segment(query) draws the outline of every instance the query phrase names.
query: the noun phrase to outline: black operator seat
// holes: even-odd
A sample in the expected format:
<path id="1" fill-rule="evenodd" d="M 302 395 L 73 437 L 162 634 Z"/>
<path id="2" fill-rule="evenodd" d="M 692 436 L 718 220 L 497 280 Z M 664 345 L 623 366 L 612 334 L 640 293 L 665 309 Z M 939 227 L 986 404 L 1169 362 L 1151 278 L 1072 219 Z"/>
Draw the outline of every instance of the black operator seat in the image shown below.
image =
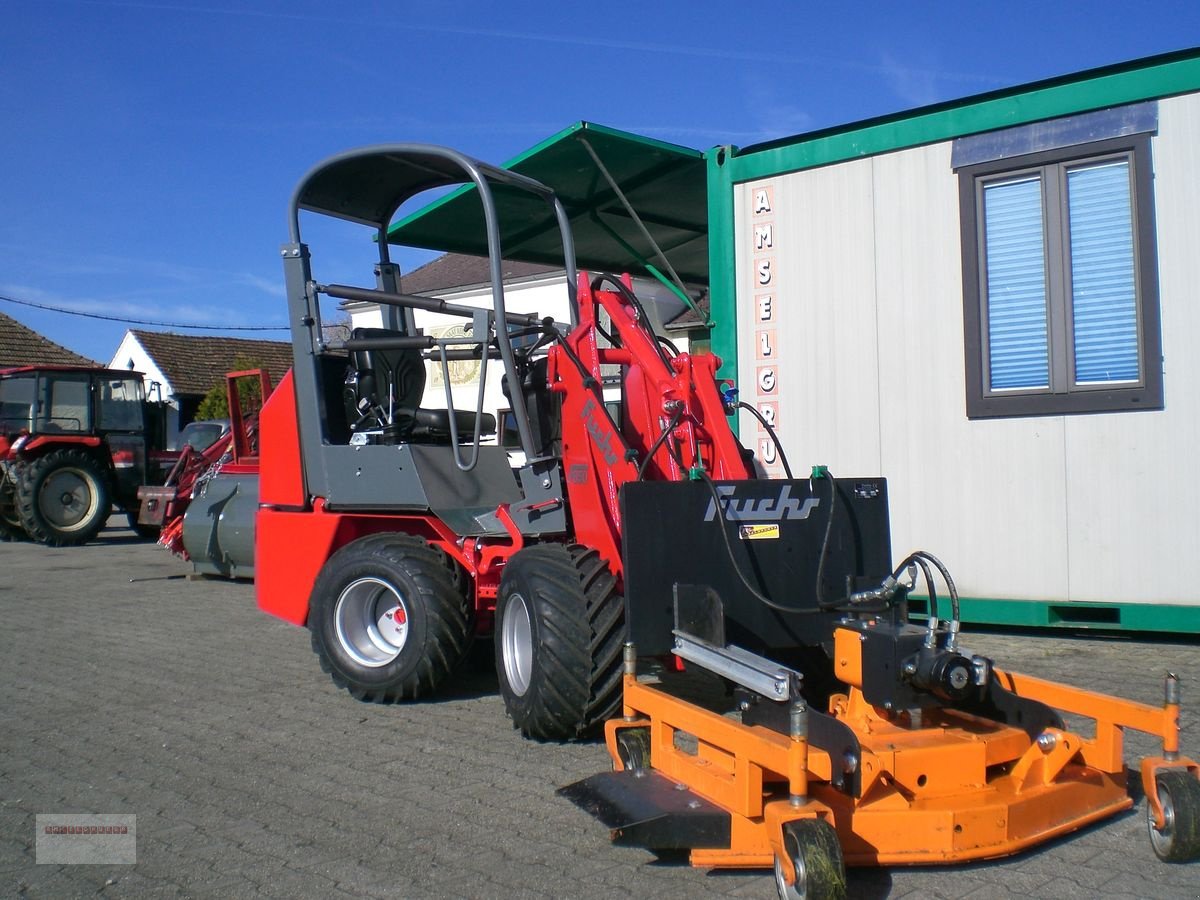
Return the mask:
<path id="1" fill-rule="evenodd" d="M 348 384 L 346 404 L 356 431 L 375 425 L 385 429 L 391 440 L 420 443 L 447 443 L 451 440 L 450 411 L 446 409 L 432 409 L 419 407 L 426 383 L 426 368 L 421 351 L 416 349 L 367 350 L 357 349 L 350 352 L 350 364 L 358 377 Z M 455 423 L 460 442 L 472 440 L 475 426 L 475 412 L 471 410 L 455 410 Z M 403 337 L 399 332 L 378 328 L 355 328 L 352 332 L 353 339 Z M 483 413 L 480 436 L 496 434 L 496 421 L 494 415 Z"/>

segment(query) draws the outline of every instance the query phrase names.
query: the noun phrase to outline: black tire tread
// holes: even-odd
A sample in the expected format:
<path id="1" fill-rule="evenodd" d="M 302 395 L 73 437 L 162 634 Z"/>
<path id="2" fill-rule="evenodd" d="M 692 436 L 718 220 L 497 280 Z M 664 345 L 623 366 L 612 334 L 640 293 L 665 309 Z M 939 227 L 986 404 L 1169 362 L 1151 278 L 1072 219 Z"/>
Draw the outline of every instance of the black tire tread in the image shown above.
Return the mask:
<path id="1" fill-rule="evenodd" d="M 1170 796 L 1174 817 L 1171 840 L 1165 853 L 1159 853 L 1157 844 L 1155 851 L 1164 862 L 1175 863 L 1186 863 L 1200 858 L 1200 782 L 1191 771 L 1184 769 L 1171 769 L 1157 773 L 1156 779 L 1160 788 L 1165 790 Z"/>
<path id="2" fill-rule="evenodd" d="M 143 524 L 138 521 L 139 516 L 139 512 L 128 512 L 126 515 L 129 527 L 140 539 L 157 541 L 161 534 L 161 526 L 150 524 Z"/>
<path id="3" fill-rule="evenodd" d="M 311 643 L 323 669 L 335 684 L 363 702 L 384 703 L 417 699 L 431 694 L 455 671 L 465 655 L 471 640 L 470 615 L 466 596 L 456 591 L 452 575 L 445 563 L 445 554 L 417 536 L 400 533 L 381 533 L 362 538 L 339 549 L 325 564 L 314 586 L 310 617 Z M 425 642 L 420 659 L 410 671 L 385 683 L 369 684 L 351 677 L 331 656 L 314 617 L 325 614 L 324 603 L 336 604 L 336 584 L 345 568 L 369 560 L 405 573 L 416 589 L 416 596 L 407 599 L 421 603 L 425 624 Z"/>
<path id="4" fill-rule="evenodd" d="M 526 578 L 538 637 L 536 667 L 540 672 L 518 708 L 505 697 L 514 724 L 525 736 L 540 740 L 572 740 L 589 734 L 614 713 L 621 703 L 624 630 L 624 601 L 616 591 L 617 581 L 597 551 L 584 546 L 547 543 L 523 549 L 508 562 L 500 593 L 506 594 L 505 581 L 517 576 Z M 498 673 L 503 680 L 503 665 L 498 661 Z"/>
<path id="5" fill-rule="evenodd" d="M 0 468 L 0 541 L 19 541 L 28 540 L 28 535 L 21 524 L 17 506 L 17 485 L 20 475 L 19 463 L 8 462 L 8 472 Z"/>
<path id="6" fill-rule="evenodd" d="M 797 855 L 803 855 L 806 873 L 806 900 L 845 900 L 847 893 L 846 873 L 841 845 L 836 830 L 826 821 L 814 818 L 797 820 L 784 824 L 784 845 L 794 860 Z"/>

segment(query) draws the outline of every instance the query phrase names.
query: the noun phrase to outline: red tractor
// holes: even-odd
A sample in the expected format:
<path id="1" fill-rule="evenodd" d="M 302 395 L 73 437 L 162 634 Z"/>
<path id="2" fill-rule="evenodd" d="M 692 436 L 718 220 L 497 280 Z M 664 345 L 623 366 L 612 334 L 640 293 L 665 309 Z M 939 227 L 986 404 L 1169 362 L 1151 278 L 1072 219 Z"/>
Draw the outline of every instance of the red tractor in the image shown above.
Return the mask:
<path id="1" fill-rule="evenodd" d="M 90 367 L 22 367 L 0 371 L 0 535 L 12 538 L 26 537 L 53 546 L 77 545 L 93 539 L 106 522 L 114 505 L 129 515 L 131 526 L 137 527 L 137 488 L 158 476 L 157 455 L 163 445 L 165 419 L 161 404 L 148 402 L 141 373 Z"/>
<path id="2" fill-rule="evenodd" d="M 658 849 L 688 849 L 697 866 L 774 867 L 781 897 L 843 895 L 845 864 L 944 863 L 1006 855 L 1130 807 L 1120 736 L 1129 727 L 1161 737 L 1162 754 L 1141 761 L 1152 847 L 1166 861 L 1200 857 L 1200 766 L 1179 752 L 1179 682 L 1168 677 L 1163 707 L 1151 707 L 1021 676 L 959 646 L 958 595 L 946 568 L 918 550 L 893 566 L 884 478 L 833 478 L 820 466 L 806 479 L 761 479 L 727 421 L 740 405 L 712 355 L 681 353 L 657 336 L 627 277 L 577 275 L 568 210 L 547 186 L 441 147 L 395 144 L 344 153 L 312 168 L 293 193 L 284 263 L 295 364 L 261 411 L 261 471 L 255 559 L 258 603 L 264 610 L 310 630 L 313 649 L 334 682 L 362 700 L 389 701 L 428 695 L 450 677 L 477 635 L 493 634 L 499 688 L 514 724 L 534 739 L 572 739 L 603 723 L 614 769 L 567 789 L 570 797 L 604 820 L 617 840 Z M 400 206 L 422 192 L 464 183 L 478 194 L 491 265 L 491 306 L 484 309 L 403 293 L 388 247 L 389 224 Z M 518 213 L 517 240 L 548 220 L 557 223 L 571 311 L 566 322 L 506 310 L 500 211 Z M 318 282 L 300 233 L 301 211 L 367 225 L 376 239 L 375 288 Z M 640 657 L 714 672 L 731 688 L 735 707 L 719 715 L 637 676 Z M 513 470 L 503 447 L 489 440 L 497 423 L 482 407 L 489 360 L 499 363 L 525 460 Z M 322 330 L 321 297 L 380 304 L 385 323 L 334 342 Z M 462 359 L 483 361 L 475 409 L 455 409 L 447 366 Z M 468 319 L 465 335 L 434 338 L 415 330 L 414 309 Z M 442 369 L 446 408 L 422 407 L 427 362 Z M 923 574 L 929 607 L 924 623 L 909 622 L 907 597 Z M 1094 738 L 1068 730 L 1062 711 L 1095 720 Z M 619 404 L 604 395 L 606 378 L 619 383 Z"/>

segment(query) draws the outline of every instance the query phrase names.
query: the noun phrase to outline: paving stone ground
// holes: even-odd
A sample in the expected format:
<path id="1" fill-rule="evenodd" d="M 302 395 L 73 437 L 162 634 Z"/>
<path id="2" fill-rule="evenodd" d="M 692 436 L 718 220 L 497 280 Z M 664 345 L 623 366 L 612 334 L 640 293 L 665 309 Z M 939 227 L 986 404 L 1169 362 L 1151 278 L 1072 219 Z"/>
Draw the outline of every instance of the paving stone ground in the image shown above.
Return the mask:
<path id="1" fill-rule="evenodd" d="M 600 744 L 544 745 L 523 741 L 506 721 L 493 674 L 478 668 L 433 702 L 392 706 L 362 705 L 332 686 L 309 649 L 307 632 L 258 612 L 250 584 L 187 579 L 188 566 L 124 530 L 109 528 L 90 546 L 66 549 L 0 543 L 0 896 L 65 897 L 580 897 L 775 897 L 774 882 L 767 872 L 710 873 L 609 843 L 605 829 L 553 793 L 558 788 L 607 767 Z M 1147 841 L 1142 797 L 1131 812 L 1006 861 L 957 867 L 850 871 L 851 897 L 989 898 L 1200 898 L 1200 865 L 1168 866 L 1157 861 Z M 963 642 L 1009 668 L 1158 704 L 1164 670 L 1184 677 L 1184 748 L 1199 754 L 1200 657 L 1196 642 L 1149 636 L 1100 638 L 968 632 Z M 137 864 L 130 866 L 36 865 L 34 816 L 47 813 L 117 813 L 137 816 Z M 1149 740 L 1129 739 L 1126 760 L 1156 749 Z"/>

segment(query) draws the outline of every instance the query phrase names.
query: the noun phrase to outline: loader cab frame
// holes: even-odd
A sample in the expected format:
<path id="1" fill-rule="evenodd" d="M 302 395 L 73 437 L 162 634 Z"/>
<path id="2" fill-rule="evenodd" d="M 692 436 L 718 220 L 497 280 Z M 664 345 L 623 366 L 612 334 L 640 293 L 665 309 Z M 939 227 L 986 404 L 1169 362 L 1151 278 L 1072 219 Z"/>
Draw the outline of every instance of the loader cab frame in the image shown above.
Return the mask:
<path id="1" fill-rule="evenodd" d="M 504 447 L 480 441 L 496 432 L 496 420 L 482 409 L 489 360 L 499 361 L 507 385 L 520 385 L 525 371 L 523 352 L 529 337 L 550 326 L 534 317 L 506 311 L 499 216 L 493 191 L 519 192 L 552 211 L 559 227 L 573 324 L 578 317 L 574 252 L 567 212 L 554 194 L 535 180 L 479 162 L 452 150 L 428 145 L 398 144 L 363 148 L 336 156 L 315 167 L 300 181 L 289 206 L 290 241 L 282 247 L 294 356 L 294 381 L 305 497 L 321 499 L 327 509 L 343 511 L 433 511 L 460 536 L 503 532 L 494 514 L 500 504 L 510 504 L 523 532 L 545 533 L 566 528 L 563 516 L 531 516 L 522 509 L 563 494 L 557 465 L 543 455 L 522 390 L 510 390 L 512 421 L 525 462 L 514 483 Z M 472 185 L 479 196 L 489 252 L 492 309 L 480 309 L 402 293 L 398 266 L 389 259 L 388 228 L 399 207 L 426 190 Z M 302 211 L 360 224 L 374 232 L 377 257 L 371 262 L 375 285 L 370 288 L 317 282 L 309 251 L 301 236 Z M 473 410 L 456 409 L 447 378 L 446 410 L 429 410 L 418 407 L 426 360 L 444 367 L 456 359 L 482 359 L 479 399 Z M 347 340 L 329 340 L 322 329 L 321 297 L 379 303 L 383 311 L 383 329 L 356 329 Z M 423 336 L 414 324 L 414 308 L 461 317 L 470 324 L 465 335 L 437 338 Z"/>

